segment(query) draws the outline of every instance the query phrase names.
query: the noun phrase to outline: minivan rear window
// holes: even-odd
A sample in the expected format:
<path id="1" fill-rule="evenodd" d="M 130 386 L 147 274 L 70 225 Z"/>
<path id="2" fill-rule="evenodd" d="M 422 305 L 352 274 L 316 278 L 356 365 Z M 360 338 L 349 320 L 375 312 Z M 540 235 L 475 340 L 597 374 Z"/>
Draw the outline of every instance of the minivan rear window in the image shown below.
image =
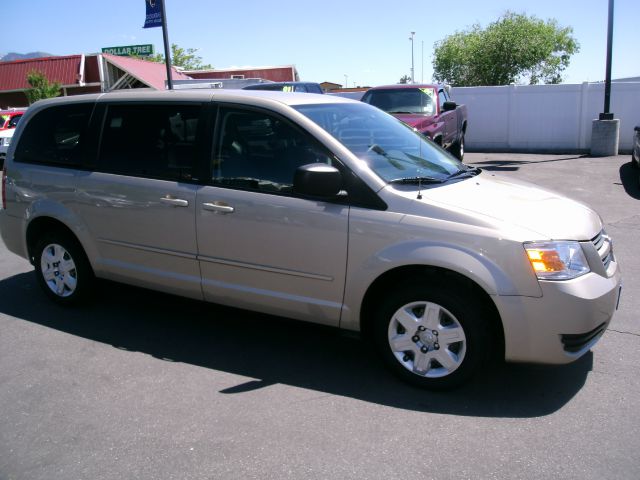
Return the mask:
<path id="1" fill-rule="evenodd" d="M 74 104 L 54 106 L 43 110 L 30 119 L 29 123 L 25 129 L 16 148 L 15 161 L 50 165 L 76 167 L 81 165 L 83 161 L 83 139 L 86 134 L 89 121 L 93 108 L 93 103 Z"/>

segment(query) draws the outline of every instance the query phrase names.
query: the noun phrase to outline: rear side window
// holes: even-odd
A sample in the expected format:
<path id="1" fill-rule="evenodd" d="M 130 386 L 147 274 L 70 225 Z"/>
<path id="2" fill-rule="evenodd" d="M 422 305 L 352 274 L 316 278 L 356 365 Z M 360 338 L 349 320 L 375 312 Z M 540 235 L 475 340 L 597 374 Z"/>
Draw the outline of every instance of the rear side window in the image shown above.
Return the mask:
<path id="1" fill-rule="evenodd" d="M 197 138 L 201 106 L 192 104 L 188 105 L 165 104 L 158 105 L 121 104 L 109 106 L 107 112 L 104 124 L 98 164 L 98 169 L 105 172 L 169 180 L 186 181 L 192 180 L 197 160 Z"/>
<path id="2" fill-rule="evenodd" d="M 444 108 L 444 103 L 448 100 L 444 90 L 439 90 L 438 94 L 439 102 L 440 109 L 443 110 Z"/>
<path id="3" fill-rule="evenodd" d="M 88 124 L 93 108 L 93 103 L 87 104 L 77 104 L 61 105 L 48 108 L 38 113 L 29 122 L 22 134 L 16 149 L 15 161 L 68 167 L 80 166 L 83 162 L 84 146 L 83 141 L 86 137 Z"/>
<path id="4" fill-rule="evenodd" d="M 244 87 L 244 89 L 253 90 L 261 90 L 278 91 L 282 91 L 284 87 L 280 84 L 256 84 L 258 85 L 253 85 L 246 87 Z"/>
<path id="5" fill-rule="evenodd" d="M 307 92 L 311 93 L 315 93 L 322 94 L 323 92 L 322 88 L 319 85 L 315 84 L 306 84 L 307 90 Z"/>

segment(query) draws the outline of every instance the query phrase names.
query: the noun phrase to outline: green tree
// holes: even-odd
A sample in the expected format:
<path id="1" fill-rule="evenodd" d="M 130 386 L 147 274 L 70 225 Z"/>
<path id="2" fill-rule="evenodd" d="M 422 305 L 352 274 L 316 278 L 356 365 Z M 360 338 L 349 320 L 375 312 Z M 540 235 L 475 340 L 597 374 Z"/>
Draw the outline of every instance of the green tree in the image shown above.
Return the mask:
<path id="1" fill-rule="evenodd" d="M 572 27 L 560 27 L 554 19 L 544 21 L 534 16 L 529 16 L 508 11 L 497 20 L 484 29 L 476 24 L 466 31 L 454 33 L 435 43 L 433 66 L 435 80 L 457 86 L 492 85 L 506 85 L 512 83 L 527 83 L 531 84 L 544 83 L 556 84 L 562 81 L 562 72 L 569 66 L 570 57 L 579 51 L 579 44 L 572 35 L 573 31 Z"/>
<path id="2" fill-rule="evenodd" d="M 406 84 L 410 82 L 411 81 L 411 77 L 407 75 L 403 75 L 405 76 L 401 77 L 398 83 L 401 84 Z"/>
<path id="3" fill-rule="evenodd" d="M 25 92 L 29 104 L 32 104 L 37 101 L 43 99 L 56 97 L 60 95 L 60 83 L 56 82 L 50 83 L 45 75 L 41 72 L 33 70 L 27 74 L 27 82 L 32 87 Z"/>
<path id="4" fill-rule="evenodd" d="M 209 64 L 203 64 L 201 57 L 196 55 L 197 49 L 191 48 L 187 48 L 185 49 L 180 47 L 176 44 L 171 44 L 171 64 L 176 67 L 180 67 L 186 70 L 194 70 L 211 69 L 214 67 Z M 165 63 L 165 58 L 163 54 L 159 53 L 149 57 L 148 60 L 161 63 Z"/>

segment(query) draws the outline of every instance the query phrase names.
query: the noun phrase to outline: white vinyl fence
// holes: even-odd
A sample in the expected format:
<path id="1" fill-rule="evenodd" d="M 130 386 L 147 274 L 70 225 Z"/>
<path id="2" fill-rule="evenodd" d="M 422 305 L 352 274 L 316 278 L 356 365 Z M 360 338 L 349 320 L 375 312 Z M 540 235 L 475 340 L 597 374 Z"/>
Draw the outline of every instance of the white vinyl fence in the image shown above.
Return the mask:
<path id="1" fill-rule="evenodd" d="M 458 103 L 468 105 L 468 126 L 466 140 L 468 150 L 489 151 L 556 152 L 569 153 L 590 151 L 592 123 L 604 109 L 604 83 L 586 83 L 580 84 L 542 85 L 525 86 L 515 85 L 495 87 L 453 87 L 451 93 L 452 99 Z M 633 127 L 640 124 L 640 82 L 631 83 L 613 82 L 611 93 L 611 111 L 620 122 L 619 153 L 628 153 L 632 150 Z"/>

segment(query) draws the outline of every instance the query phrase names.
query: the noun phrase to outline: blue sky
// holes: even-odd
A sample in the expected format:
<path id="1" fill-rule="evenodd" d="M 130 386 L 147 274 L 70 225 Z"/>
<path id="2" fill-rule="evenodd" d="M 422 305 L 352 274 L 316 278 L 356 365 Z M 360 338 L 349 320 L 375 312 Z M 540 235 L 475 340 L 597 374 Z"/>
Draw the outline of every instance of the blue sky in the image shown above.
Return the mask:
<path id="1" fill-rule="evenodd" d="M 554 18 L 563 26 L 571 26 L 582 50 L 573 57 L 564 77 L 566 83 L 604 80 L 605 66 L 608 0 L 455 0 L 451 2 L 419 1 L 288 1 L 229 0 L 223 1 L 191 0 L 165 0 L 170 41 L 182 47 L 196 48 L 203 61 L 217 68 L 295 64 L 303 80 L 344 84 L 346 74 L 349 86 L 395 83 L 405 74 L 410 74 L 411 62 L 410 32 L 414 31 L 414 60 L 416 81 L 431 81 L 433 43 L 454 32 L 464 30 L 475 23 L 485 26 L 507 10 L 534 15 L 543 19 Z M 111 0 L 107 2 L 72 0 L 16 0 L 3 2 L 3 40 L 0 46 L 0 53 L 42 51 L 58 55 L 99 52 L 102 47 L 153 43 L 157 52 L 162 51 L 162 30 L 158 28 L 144 30 L 145 0 Z M 612 78 L 640 76 L 640 0 L 615 0 Z"/>

